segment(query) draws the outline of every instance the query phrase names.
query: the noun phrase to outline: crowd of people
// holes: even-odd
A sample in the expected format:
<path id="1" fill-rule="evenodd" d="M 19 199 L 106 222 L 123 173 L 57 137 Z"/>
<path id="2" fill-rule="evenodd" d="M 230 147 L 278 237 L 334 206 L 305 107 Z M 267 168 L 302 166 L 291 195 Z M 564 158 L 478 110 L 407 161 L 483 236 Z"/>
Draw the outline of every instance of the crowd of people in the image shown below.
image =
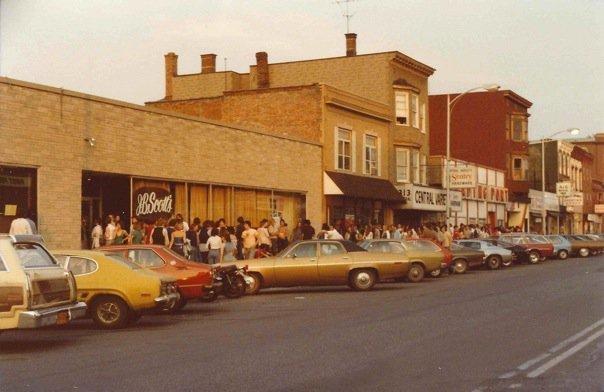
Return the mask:
<path id="1" fill-rule="evenodd" d="M 493 227 L 489 225 L 459 225 L 428 223 L 414 227 L 406 225 L 357 225 L 341 220 L 332 225 L 324 224 L 317 233 L 309 220 L 300 219 L 292 230 L 282 218 L 261 219 L 258 226 L 253 226 L 251 222 L 243 217 L 238 217 L 236 225 L 230 227 L 223 217 L 217 221 L 194 219 L 189 223 L 183 219 L 180 213 L 169 219 L 161 218 L 153 222 L 131 217 L 129 231 L 124 228 L 119 215 L 108 215 L 104 228 L 100 220 L 96 220 L 91 233 L 91 245 L 92 249 L 104 246 L 130 244 L 154 244 L 166 246 L 175 252 L 193 261 L 213 264 L 237 260 L 267 257 L 278 253 L 284 249 L 293 241 L 313 239 L 342 239 L 354 242 L 381 238 L 403 240 L 418 239 L 422 238 L 431 240 L 449 249 L 453 240 L 471 238 L 485 238 L 512 231 L 521 231 L 518 227 L 513 228 Z"/>

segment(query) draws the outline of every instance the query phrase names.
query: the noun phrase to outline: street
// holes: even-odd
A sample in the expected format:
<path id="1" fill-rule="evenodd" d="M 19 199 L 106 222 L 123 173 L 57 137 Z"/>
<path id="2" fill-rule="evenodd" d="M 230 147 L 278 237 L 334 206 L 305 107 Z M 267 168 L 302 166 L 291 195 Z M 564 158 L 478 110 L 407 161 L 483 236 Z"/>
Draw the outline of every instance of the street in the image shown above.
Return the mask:
<path id="1" fill-rule="evenodd" d="M 0 335 L 0 390 L 5 391 L 158 391 L 245 391 L 249 390 L 334 391 L 497 391 L 501 390 L 604 391 L 604 299 L 604 255 L 585 259 L 549 260 L 537 266 L 521 265 L 498 271 L 477 270 L 461 275 L 428 280 L 420 284 L 384 283 L 371 292 L 354 292 L 346 288 L 301 288 L 269 290 L 237 300 L 221 299 L 211 304 L 191 303 L 177 316 L 145 316 L 135 327 L 118 331 L 100 331 L 88 320 L 77 321 L 67 327 L 33 331 L 9 331 Z"/>

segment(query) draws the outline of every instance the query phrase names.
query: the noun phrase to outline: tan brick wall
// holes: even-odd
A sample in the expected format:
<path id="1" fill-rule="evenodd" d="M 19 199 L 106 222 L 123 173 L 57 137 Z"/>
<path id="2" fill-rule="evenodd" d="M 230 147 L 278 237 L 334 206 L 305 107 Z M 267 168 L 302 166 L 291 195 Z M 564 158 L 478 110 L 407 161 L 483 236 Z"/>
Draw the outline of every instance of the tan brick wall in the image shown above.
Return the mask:
<path id="1" fill-rule="evenodd" d="M 71 92 L 62 93 L 56 89 L 0 78 L 0 163 L 38 166 L 38 213 L 41 231 L 51 247 L 79 247 L 80 238 L 81 180 L 82 170 L 86 170 L 189 181 L 209 182 L 307 192 L 307 217 L 315 222 L 322 221 L 322 176 L 321 149 L 319 145 L 265 135 L 238 128 L 205 122 L 184 116 L 165 114 L 152 109 Z M 95 137 L 96 145 L 92 148 L 83 139 L 87 136 Z M 268 160 L 270 168 L 265 167 Z"/>
<path id="2" fill-rule="evenodd" d="M 172 99 L 177 100 L 205 97 L 215 97 L 220 95 L 225 91 L 239 90 L 249 88 L 249 75 L 228 71 L 225 77 L 225 72 L 218 72 L 203 74 L 180 75 L 173 78 L 173 94 Z"/>

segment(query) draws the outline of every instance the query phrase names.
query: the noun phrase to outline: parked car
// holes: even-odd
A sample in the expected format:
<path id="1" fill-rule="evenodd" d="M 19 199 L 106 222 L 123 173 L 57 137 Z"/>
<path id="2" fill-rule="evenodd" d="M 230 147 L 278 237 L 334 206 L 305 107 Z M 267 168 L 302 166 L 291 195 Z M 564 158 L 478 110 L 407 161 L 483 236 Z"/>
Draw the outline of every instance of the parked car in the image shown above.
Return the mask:
<path id="1" fill-rule="evenodd" d="M 483 251 L 453 243 L 450 248 L 452 255 L 452 261 L 449 270 L 452 273 L 464 274 L 468 268 L 473 268 L 482 266 L 485 262 L 485 255 Z M 493 269 L 498 269 L 501 264 L 499 259 L 496 259 L 497 265 Z"/>
<path id="2" fill-rule="evenodd" d="M 186 304 L 188 300 L 202 298 L 206 292 L 210 292 L 213 288 L 214 281 L 212 268 L 208 264 L 195 263 L 188 260 L 178 254 L 163 246 L 157 245 L 118 245 L 116 246 L 109 246 L 100 248 L 103 252 L 119 254 L 142 267 L 147 268 L 153 271 L 173 277 L 177 279 L 178 290 L 181 296 L 178 302 L 166 309 L 167 311 L 172 312 L 182 309 Z"/>
<path id="3" fill-rule="evenodd" d="M 554 248 L 554 253 L 558 258 L 563 260 L 568 258 L 572 251 L 572 245 L 570 241 L 562 235 L 547 235 L 544 237 L 553 244 Z"/>
<path id="4" fill-rule="evenodd" d="M 563 235 L 571 244 L 572 253 L 581 257 L 586 257 L 593 253 L 596 253 L 604 249 L 604 240 L 600 241 L 597 241 L 590 238 L 579 235 Z"/>
<path id="5" fill-rule="evenodd" d="M 525 233 L 507 233 L 501 235 L 499 238 L 507 242 L 510 242 L 514 244 L 519 245 L 525 248 L 527 257 L 526 260 L 533 265 L 554 255 L 554 248 L 552 243 L 540 235 Z"/>
<path id="6" fill-rule="evenodd" d="M 512 252 L 512 258 L 514 263 L 515 262 L 529 259 L 528 258 L 528 251 L 526 247 L 503 240 L 497 237 L 492 237 L 486 238 L 480 240 L 487 242 L 492 245 L 508 250 Z"/>
<path id="7" fill-rule="evenodd" d="M 91 251 L 79 250 L 81 251 L 54 251 L 55 256 L 61 265 L 75 276 L 77 287 L 78 299 L 86 303 L 89 310 L 88 314 L 99 328 L 112 329 L 121 328 L 138 321 L 144 312 L 168 305 L 171 302 L 177 302 L 180 297 L 175 282 L 175 278 L 159 274 L 143 268 L 120 255 Z"/>
<path id="8" fill-rule="evenodd" d="M 330 285 L 347 285 L 355 290 L 362 291 L 370 290 L 378 282 L 385 279 L 393 279 L 405 277 L 409 268 L 409 263 L 407 257 L 399 253 L 370 253 L 353 242 L 342 240 L 307 240 L 293 243 L 275 257 L 237 261 L 237 266 L 248 265 L 247 274 L 251 279 L 248 289 L 248 294 L 256 294 L 261 288 L 274 287 L 280 287 Z"/>
<path id="9" fill-rule="evenodd" d="M 426 273 L 435 276 L 440 275 L 442 269 L 447 269 L 451 261 L 451 254 L 440 246 L 429 240 L 422 239 L 405 241 L 389 239 L 377 239 L 373 240 L 363 240 L 357 244 L 371 253 L 396 253 L 401 254 L 408 258 L 410 265 L 406 278 L 411 282 L 419 282 L 423 280 Z"/>
<path id="10" fill-rule="evenodd" d="M 18 236 L 0 235 L 0 330 L 37 328 L 54 325 L 64 325 L 77 318 L 83 317 L 86 313 L 86 303 L 77 301 L 76 282 L 72 275 L 62 269 L 43 244 L 42 238 L 38 236 Z"/>
<path id="11" fill-rule="evenodd" d="M 475 239 L 465 239 L 454 241 L 461 245 L 484 253 L 484 265 L 485 263 L 489 269 L 497 269 L 501 266 L 510 266 L 513 261 L 513 255 L 511 250 L 495 245 L 487 240 Z M 453 264 L 455 265 L 455 256 Z"/>

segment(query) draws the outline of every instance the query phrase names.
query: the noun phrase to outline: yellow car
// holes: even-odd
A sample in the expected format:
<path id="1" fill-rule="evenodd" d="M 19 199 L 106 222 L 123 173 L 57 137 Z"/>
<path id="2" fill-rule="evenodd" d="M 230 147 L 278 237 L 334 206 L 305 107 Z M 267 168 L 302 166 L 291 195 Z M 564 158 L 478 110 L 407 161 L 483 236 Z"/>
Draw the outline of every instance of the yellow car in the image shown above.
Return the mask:
<path id="1" fill-rule="evenodd" d="M 75 276 L 77 287 L 77 298 L 88 305 L 89 315 L 98 326 L 105 329 L 111 329 L 120 328 L 137 321 L 143 312 L 161 307 L 179 299 L 175 278 L 164 276 L 140 267 L 136 264 L 118 255 L 110 255 L 94 251 L 78 250 L 76 251 L 57 251 L 53 252 L 56 258 L 63 267 Z"/>
<path id="2" fill-rule="evenodd" d="M 276 257 L 270 258 L 253 259 L 238 261 L 237 265 L 241 267 L 247 265 L 247 272 L 248 294 L 256 294 L 261 288 L 274 287 L 348 285 L 353 289 L 361 291 L 370 290 L 379 280 L 403 278 L 407 274 L 409 267 L 408 259 L 404 255 L 392 253 L 370 253 L 350 241 L 338 240 L 308 240 L 294 243 L 289 246 Z"/>

